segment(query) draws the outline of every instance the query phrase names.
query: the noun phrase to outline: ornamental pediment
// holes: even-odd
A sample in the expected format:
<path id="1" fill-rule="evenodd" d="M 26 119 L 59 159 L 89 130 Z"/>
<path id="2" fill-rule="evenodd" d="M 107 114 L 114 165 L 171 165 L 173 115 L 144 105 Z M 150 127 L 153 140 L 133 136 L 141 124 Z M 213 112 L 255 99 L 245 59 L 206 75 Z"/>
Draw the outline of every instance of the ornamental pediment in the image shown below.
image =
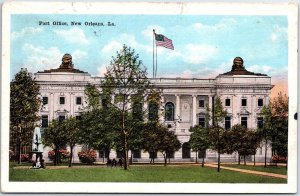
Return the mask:
<path id="1" fill-rule="evenodd" d="M 250 115 L 251 113 L 245 109 L 241 109 L 240 113 L 238 114 L 241 115 Z"/>

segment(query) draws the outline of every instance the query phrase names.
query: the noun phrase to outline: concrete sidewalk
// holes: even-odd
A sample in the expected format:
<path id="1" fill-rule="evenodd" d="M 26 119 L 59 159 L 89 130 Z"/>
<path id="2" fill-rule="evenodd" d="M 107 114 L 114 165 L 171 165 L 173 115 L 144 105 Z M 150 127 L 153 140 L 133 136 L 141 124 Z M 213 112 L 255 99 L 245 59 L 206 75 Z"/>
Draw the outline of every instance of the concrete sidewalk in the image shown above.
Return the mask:
<path id="1" fill-rule="evenodd" d="M 267 176 L 271 177 L 287 179 L 287 175 L 278 174 L 274 173 L 265 172 L 250 170 L 234 168 L 230 167 L 220 166 L 221 169 L 224 169 L 234 171 L 245 173 L 259 175 Z M 216 168 L 218 167 L 218 165 L 212 164 L 205 164 L 205 166 Z"/>

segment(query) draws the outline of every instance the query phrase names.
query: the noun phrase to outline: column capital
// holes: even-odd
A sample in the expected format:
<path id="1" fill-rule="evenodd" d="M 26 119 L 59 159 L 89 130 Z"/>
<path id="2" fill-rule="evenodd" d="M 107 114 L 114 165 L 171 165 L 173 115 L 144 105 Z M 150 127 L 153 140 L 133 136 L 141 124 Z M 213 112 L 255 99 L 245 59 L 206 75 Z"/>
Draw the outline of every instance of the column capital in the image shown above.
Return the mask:
<path id="1" fill-rule="evenodd" d="M 193 98 L 199 96 L 196 94 L 192 94 L 192 96 Z"/>

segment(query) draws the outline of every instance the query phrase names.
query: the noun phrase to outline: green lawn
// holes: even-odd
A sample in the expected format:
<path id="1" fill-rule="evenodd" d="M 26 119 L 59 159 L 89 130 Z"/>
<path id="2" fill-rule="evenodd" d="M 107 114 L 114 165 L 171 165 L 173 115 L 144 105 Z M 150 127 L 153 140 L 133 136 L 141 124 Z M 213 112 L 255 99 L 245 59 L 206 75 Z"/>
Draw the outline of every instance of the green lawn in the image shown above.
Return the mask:
<path id="1" fill-rule="evenodd" d="M 61 182 L 192 182 L 215 183 L 286 183 L 287 181 L 283 179 L 261 176 L 225 170 L 221 170 L 221 172 L 217 172 L 215 168 L 210 168 L 206 167 L 202 168 L 198 166 L 187 165 L 175 166 L 169 165 L 165 167 L 161 165 L 155 166 L 146 165 L 148 166 L 131 166 L 127 172 L 121 168 L 107 168 L 102 166 L 86 167 L 82 167 L 74 166 L 73 168 L 37 169 L 22 169 L 10 168 L 9 175 L 11 181 L 38 181 Z"/>
<path id="2" fill-rule="evenodd" d="M 250 165 L 244 165 L 240 164 L 242 165 L 232 164 L 225 164 L 223 165 L 222 163 L 222 166 L 237 168 L 242 169 L 252 170 L 257 171 L 268 172 L 273 173 L 286 175 L 287 174 L 287 170 L 285 166 L 267 166 L 265 169 L 263 165 L 256 166 Z"/>

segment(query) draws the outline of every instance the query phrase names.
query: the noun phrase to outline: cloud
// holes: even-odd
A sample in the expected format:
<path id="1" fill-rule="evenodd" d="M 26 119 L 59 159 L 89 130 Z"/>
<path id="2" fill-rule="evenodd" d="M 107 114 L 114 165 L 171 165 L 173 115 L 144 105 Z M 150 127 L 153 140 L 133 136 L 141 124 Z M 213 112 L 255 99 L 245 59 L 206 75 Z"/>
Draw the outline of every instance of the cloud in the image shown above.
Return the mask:
<path id="1" fill-rule="evenodd" d="M 234 26 L 238 24 L 238 22 L 233 18 L 222 18 L 222 19 L 213 25 L 206 25 L 199 22 L 192 24 L 190 28 L 199 32 L 219 32 L 221 30 L 227 30 L 228 28 L 232 28 Z"/>
<path id="2" fill-rule="evenodd" d="M 106 45 L 102 48 L 101 53 L 105 53 L 105 55 L 110 55 L 114 54 L 114 53 L 122 48 L 122 43 L 121 43 L 117 41 L 112 41 Z"/>
<path id="3" fill-rule="evenodd" d="M 83 59 L 87 57 L 87 52 L 79 50 L 78 48 L 77 50 L 75 50 L 72 54 L 71 53 L 73 62 L 77 61 L 81 59 Z"/>
<path id="4" fill-rule="evenodd" d="M 97 76 L 102 77 L 104 77 L 104 75 L 107 71 L 106 67 L 109 65 L 101 64 L 103 65 L 101 65 L 97 68 L 98 72 Z"/>
<path id="5" fill-rule="evenodd" d="M 85 35 L 84 31 L 81 29 L 77 27 L 75 27 L 68 30 L 54 30 L 54 33 L 61 37 L 67 41 L 71 43 L 86 44 L 90 43 L 89 42 Z"/>
<path id="6" fill-rule="evenodd" d="M 37 33 L 43 32 L 43 29 L 42 28 L 26 27 L 21 30 L 22 31 L 16 32 L 12 32 L 11 37 L 14 40 L 25 36 L 32 35 L 36 34 Z"/>
<path id="7" fill-rule="evenodd" d="M 273 25 L 273 32 L 271 34 L 270 38 L 272 42 L 276 42 L 282 40 L 287 40 L 287 32 L 288 32 L 286 27 L 281 27 L 277 24 Z"/>
<path id="8" fill-rule="evenodd" d="M 246 69 L 252 72 L 258 73 L 269 74 L 275 71 L 275 70 L 277 70 L 272 67 L 267 65 L 254 65 L 250 66 Z"/>
<path id="9" fill-rule="evenodd" d="M 147 29 L 142 30 L 142 34 L 145 38 L 149 40 L 149 39 L 152 40 L 153 38 L 153 28 L 156 32 L 156 33 L 160 34 L 164 34 L 165 33 L 165 29 L 163 27 L 156 25 L 150 25 L 145 28 Z"/>
<path id="10" fill-rule="evenodd" d="M 183 48 L 185 48 L 183 52 L 181 53 L 183 54 L 182 56 L 185 62 L 192 64 L 201 64 L 205 63 L 213 57 L 217 52 L 217 48 L 211 45 L 203 44 L 188 44 Z"/>
<path id="11" fill-rule="evenodd" d="M 146 45 L 138 43 L 134 35 L 123 33 L 118 37 L 104 46 L 101 50 L 101 53 L 103 53 L 107 56 L 109 57 L 113 55 L 118 51 L 121 49 L 124 44 L 136 50 L 137 51 L 145 51 L 148 53 L 152 52 L 152 48 L 150 45 Z"/>
<path id="12" fill-rule="evenodd" d="M 35 46 L 31 44 L 24 44 L 22 48 L 22 49 L 25 53 L 27 57 L 24 60 L 24 67 L 27 67 L 31 72 L 35 72 L 40 71 L 47 69 L 56 68 L 61 64 L 62 52 L 56 47 L 51 47 L 47 48 L 39 46 Z"/>

